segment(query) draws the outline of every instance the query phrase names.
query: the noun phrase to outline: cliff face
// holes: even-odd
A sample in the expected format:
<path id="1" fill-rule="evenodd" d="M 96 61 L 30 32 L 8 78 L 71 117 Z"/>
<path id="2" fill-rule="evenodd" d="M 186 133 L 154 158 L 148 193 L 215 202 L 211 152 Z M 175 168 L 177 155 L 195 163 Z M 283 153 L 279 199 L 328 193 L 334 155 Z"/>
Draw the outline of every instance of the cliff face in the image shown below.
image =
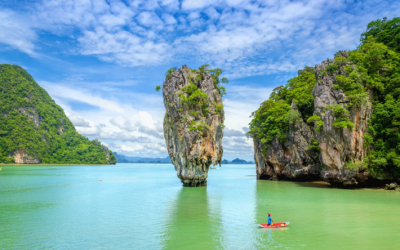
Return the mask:
<path id="1" fill-rule="evenodd" d="M 115 156 L 104 146 L 97 140 L 90 141 L 85 137 L 79 134 L 60 106 L 55 103 L 44 89 L 40 87 L 28 73 L 22 68 L 16 65 L 0 64 L 0 163 L 34 164 L 43 163 L 92 164 L 116 164 Z"/>
<path id="2" fill-rule="evenodd" d="M 23 150 L 17 150 L 7 155 L 10 157 L 14 158 L 14 163 L 19 164 L 40 164 L 40 163 L 39 159 L 36 158 L 29 155 Z"/>
<path id="3" fill-rule="evenodd" d="M 361 105 L 352 105 L 346 118 L 354 124 L 354 128 L 346 127 L 342 128 L 335 125 L 335 121 L 342 118 L 337 110 L 343 108 L 347 110 L 349 103 L 349 97 L 337 85 L 337 75 L 347 75 L 343 66 L 332 74 L 326 74 L 330 65 L 335 64 L 335 60 L 328 60 L 315 67 L 315 71 L 317 82 L 312 91 L 314 98 L 314 115 L 320 117 L 319 124 L 310 125 L 303 121 L 301 116 L 289 124 L 289 130 L 286 135 L 287 139 L 283 142 L 275 139 L 268 145 L 266 152 L 259 138 L 254 138 L 254 147 L 258 178 L 264 179 L 316 180 L 321 179 L 339 186 L 351 186 L 362 185 L 374 180 L 365 168 L 361 166 L 361 162 L 368 153 L 368 148 L 364 147 L 363 136 L 366 132 L 368 121 L 372 113 L 371 95 L 367 95 Z M 291 110 L 300 113 L 296 104 L 292 101 Z M 347 53 L 343 53 L 343 57 L 347 58 Z"/>
<path id="4" fill-rule="evenodd" d="M 298 179 L 311 180 L 318 179 L 319 171 L 318 159 L 312 153 L 307 151 L 307 147 L 311 144 L 311 140 L 313 136 L 312 130 L 300 119 L 298 119 L 295 124 L 289 124 L 289 133 L 287 133 L 287 140 L 282 143 L 276 137 L 268 146 L 267 151 L 264 151 L 264 146 L 259 139 L 253 138 L 257 176 L 260 179 L 271 179 L 276 180 L 285 178 L 292 179 Z M 291 109 L 298 111 L 297 105 L 292 102 Z"/>
<path id="5" fill-rule="evenodd" d="M 166 142 L 168 152 L 176 171 L 184 186 L 198 186 L 206 184 L 206 180 L 208 176 L 208 171 L 211 164 L 215 165 L 221 162 L 223 152 L 222 143 L 223 134 L 222 129 L 224 118 L 224 114 L 221 94 L 215 83 L 211 74 L 205 72 L 193 70 L 184 65 L 183 67 L 174 71 L 168 75 L 166 80 L 163 85 L 163 95 L 166 112 L 164 120 L 164 135 Z"/>

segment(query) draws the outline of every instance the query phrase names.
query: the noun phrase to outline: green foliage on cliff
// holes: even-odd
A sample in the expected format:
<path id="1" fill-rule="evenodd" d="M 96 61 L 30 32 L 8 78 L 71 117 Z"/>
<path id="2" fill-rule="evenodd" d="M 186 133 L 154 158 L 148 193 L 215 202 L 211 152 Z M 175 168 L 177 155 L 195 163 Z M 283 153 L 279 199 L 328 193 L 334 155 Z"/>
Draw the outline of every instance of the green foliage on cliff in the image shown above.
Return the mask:
<path id="1" fill-rule="evenodd" d="M 215 105 L 215 110 L 217 114 L 221 116 L 223 112 L 223 104 L 221 103 L 219 103 Z"/>
<path id="2" fill-rule="evenodd" d="M 293 123 L 301 117 L 306 120 L 313 114 L 314 100 L 312 93 L 312 89 L 316 83 L 315 72 L 314 68 L 306 67 L 304 69 L 299 71 L 297 76 L 289 80 L 285 86 L 280 86 L 274 89 L 270 97 L 270 100 L 263 102 L 258 110 L 252 113 L 253 118 L 250 124 L 248 135 L 259 139 L 264 144 L 270 143 L 275 137 L 282 141 L 286 140 L 286 133 L 289 129 L 289 123 Z M 296 103 L 300 112 L 291 112 L 290 107 L 292 102 Z"/>
<path id="3" fill-rule="evenodd" d="M 310 125 L 316 124 L 316 130 L 320 132 L 321 131 L 323 130 L 324 123 L 318 115 L 314 115 L 312 116 L 307 119 L 307 123 L 312 124 Z"/>
<path id="4" fill-rule="evenodd" d="M 313 123 L 318 121 L 322 119 L 317 115 L 314 115 L 312 116 L 307 119 L 307 123 L 312 123 L 313 125 Z"/>
<path id="5" fill-rule="evenodd" d="M 306 151 L 308 151 L 309 155 L 314 159 L 318 158 L 320 154 L 321 150 L 320 146 L 319 145 L 318 141 L 313 138 L 312 137 L 310 145 L 306 148 Z"/>
<path id="6" fill-rule="evenodd" d="M 208 131 L 209 127 L 205 121 L 192 121 L 189 128 L 190 131 L 197 131 L 201 133 L 201 134 L 207 129 Z"/>
<path id="7" fill-rule="evenodd" d="M 229 80 L 226 78 L 225 77 L 220 79 L 220 76 L 223 72 L 223 70 L 219 68 L 213 69 L 209 69 L 209 64 L 203 64 L 198 70 L 194 70 L 196 73 L 195 79 L 199 81 L 202 80 L 203 80 L 204 74 L 207 73 L 211 75 L 213 79 L 214 85 L 217 89 L 219 89 L 221 95 L 227 95 L 225 87 L 221 85 L 222 83 L 225 84 L 229 84 Z"/>
<path id="8" fill-rule="evenodd" d="M 337 104 L 333 105 L 329 105 L 325 107 L 325 110 L 331 110 L 336 118 L 332 125 L 333 127 L 341 129 L 345 128 L 349 128 L 350 129 L 354 127 L 354 122 L 353 124 L 350 120 L 350 112 L 340 104 Z"/>
<path id="9" fill-rule="evenodd" d="M 400 52 L 400 17 L 397 17 L 387 21 L 387 18 L 379 19 L 369 23 L 367 27 L 367 31 L 362 34 L 361 39 L 362 43 L 365 43 L 369 36 L 375 37 L 376 41 L 384 44 L 396 52 Z"/>
<path id="10" fill-rule="evenodd" d="M 206 64 L 201 66 L 198 70 L 188 69 L 189 77 L 189 84 L 181 88 L 178 93 L 179 102 L 181 106 L 178 110 L 188 112 L 189 115 L 194 117 L 197 121 L 192 121 L 189 126 L 190 131 L 197 131 L 200 133 L 208 127 L 204 121 L 205 117 L 209 114 L 210 110 L 209 105 L 209 98 L 207 94 L 198 87 L 201 81 L 203 81 L 207 76 L 207 74 L 211 75 L 214 85 L 218 90 L 214 90 L 222 95 L 226 95 L 226 91 L 224 87 L 219 84 L 224 83 L 229 83 L 228 79 L 224 78 L 220 79 L 220 75 L 224 72 L 219 68 L 215 69 L 208 69 L 209 64 Z M 223 115 L 223 103 L 214 103 L 215 115 Z M 171 71 L 166 71 L 170 75 L 175 69 Z"/>
<path id="11" fill-rule="evenodd" d="M 206 116 L 207 115 L 209 111 L 208 106 L 208 95 L 200 89 L 198 89 L 197 85 L 191 83 L 187 85 L 183 87 L 182 87 L 178 93 L 179 101 L 182 106 L 183 110 L 193 110 L 198 112 L 195 114 L 199 114 L 200 111 L 202 116 Z"/>
<path id="12" fill-rule="evenodd" d="M 384 102 L 375 104 L 373 114 L 368 125 L 368 134 L 364 135 L 364 139 L 366 139 L 366 144 L 372 148 L 368 156 L 368 165 L 373 168 L 375 173 L 379 175 L 383 173 L 389 173 L 400 177 L 400 102 L 397 96 L 396 100 L 392 95 L 388 94 L 385 98 Z"/>
<path id="13" fill-rule="evenodd" d="M 13 162 L 13 158 L 8 156 L 17 150 L 23 150 L 29 155 L 38 159 L 43 163 L 69 163 L 106 164 L 106 155 L 103 150 L 103 146 L 97 140 L 91 141 L 77 133 L 73 125 L 65 115 L 62 109 L 51 98 L 44 89 L 40 87 L 26 71 L 17 65 L 0 64 L 0 162 L 7 163 Z M 109 150 L 111 163 L 116 163 L 116 159 L 113 154 Z"/>
<path id="14" fill-rule="evenodd" d="M 371 149 L 366 161 L 370 170 L 379 177 L 386 173 L 399 177 L 400 175 L 400 68 L 400 18 L 397 17 L 391 20 L 383 19 L 374 21 L 369 24 L 366 32 L 362 34 L 361 45 L 357 50 L 350 52 L 350 58 L 362 72 L 362 78 L 366 86 L 373 94 L 373 113 L 368 124 L 368 132 L 364 137 L 364 144 Z"/>
<path id="15" fill-rule="evenodd" d="M 174 67 L 169 69 L 168 69 L 165 74 L 167 79 L 170 79 L 171 75 L 172 72 L 176 71 L 176 67 Z"/>
<path id="16" fill-rule="evenodd" d="M 261 107 L 257 111 L 252 113 L 253 119 L 250 124 L 250 130 L 248 134 L 255 138 L 259 139 L 263 144 L 267 144 L 271 142 L 274 138 L 278 138 L 280 141 L 284 141 L 286 138 L 286 132 L 289 128 L 288 123 L 288 119 L 284 119 L 288 113 L 290 109 L 290 105 L 284 100 L 267 100 L 261 104 Z"/>
<path id="17" fill-rule="evenodd" d="M 315 73 L 315 69 L 311 67 L 305 67 L 304 69 L 299 71 L 297 76 L 289 80 L 285 86 L 281 86 L 274 89 L 272 95 L 271 93 L 270 99 L 275 101 L 284 100 L 287 104 L 291 105 L 292 101 L 297 104 L 300 112 L 304 119 L 308 119 L 313 114 L 314 102 L 314 98 L 312 94 L 312 90 L 316 82 Z"/>

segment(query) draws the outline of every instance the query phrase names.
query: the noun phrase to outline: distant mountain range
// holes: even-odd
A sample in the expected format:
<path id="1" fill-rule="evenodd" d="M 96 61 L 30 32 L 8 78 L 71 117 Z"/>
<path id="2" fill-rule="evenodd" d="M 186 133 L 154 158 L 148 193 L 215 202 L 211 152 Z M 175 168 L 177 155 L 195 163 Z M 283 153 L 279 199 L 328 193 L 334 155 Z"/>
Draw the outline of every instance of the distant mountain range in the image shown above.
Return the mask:
<path id="1" fill-rule="evenodd" d="M 123 155 L 116 152 L 113 152 L 113 153 L 117 159 L 118 163 L 172 163 L 170 158 L 169 156 L 165 158 L 158 158 L 138 157 L 132 157 Z M 231 161 L 226 160 L 226 159 L 222 161 L 222 164 L 253 164 L 255 163 L 251 161 L 247 161 L 237 158 Z"/>
<path id="2" fill-rule="evenodd" d="M 138 157 L 133 157 L 117 154 L 119 153 L 114 152 L 115 157 L 117 158 L 117 162 L 120 163 L 171 163 L 171 160 L 169 156 L 165 158 L 156 158 Z"/>
<path id="3" fill-rule="evenodd" d="M 229 161 L 225 159 L 222 162 L 222 164 L 253 164 L 255 163 L 251 161 L 247 161 L 242 159 L 237 158 L 231 161 Z"/>

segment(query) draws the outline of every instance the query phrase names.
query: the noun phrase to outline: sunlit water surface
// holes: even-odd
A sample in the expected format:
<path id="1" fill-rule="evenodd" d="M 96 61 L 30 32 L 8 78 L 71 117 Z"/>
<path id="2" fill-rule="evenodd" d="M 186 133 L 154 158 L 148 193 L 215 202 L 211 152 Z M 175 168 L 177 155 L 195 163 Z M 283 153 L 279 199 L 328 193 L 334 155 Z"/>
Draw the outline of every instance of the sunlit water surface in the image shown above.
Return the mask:
<path id="1" fill-rule="evenodd" d="M 0 174 L 0 249 L 37 249 L 41 248 L 60 249 L 332 249 L 400 249 L 400 192 L 371 190 L 342 190 L 304 183 L 256 181 L 254 165 L 225 165 L 221 168 L 210 169 L 207 187 L 193 188 L 183 188 L 171 164 L 118 164 L 114 166 L 4 166 Z M 261 229 L 256 226 L 260 223 L 266 223 L 268 211 L 276 222 L 289 221 L 291 225 L 285 229 Z"/>

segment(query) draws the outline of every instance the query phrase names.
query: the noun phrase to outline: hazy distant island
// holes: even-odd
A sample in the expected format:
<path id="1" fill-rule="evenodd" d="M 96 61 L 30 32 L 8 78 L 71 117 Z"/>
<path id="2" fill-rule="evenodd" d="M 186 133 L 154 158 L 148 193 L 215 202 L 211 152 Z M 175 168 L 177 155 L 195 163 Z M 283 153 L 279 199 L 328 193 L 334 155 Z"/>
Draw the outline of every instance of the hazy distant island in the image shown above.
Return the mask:
<path id="1" fill-rule="evenodd" d="M 72 123 L 65 114 L 62 108 L 56 104 L 44 89 L 37 84 L 30 74 L 28 74 L 21 66 L 6 64 L 0 64 L 0 163 L 35 164 L 43 163 L 62 164 L 116 164 L 116 158 L 108 148 L 96 140 L 91 140 L 79 134 Z"/>
<path id="2" fill-rule="evenodd" d="M 222 164 L 253 164 L 255 163 L 251 161 L 247 161 L 242 159 L 237 158 L 231 161 L 229 161 L 225 159 L 222 162 Z"/>
<path id="3" fill-rule="evenodd" d="M 134 157 L 126 156 L 122 154 L 118 154 L 117 152 L 113 152 L 119 164 L 120 163 L 172 163 L 171 158 L 168 156 L 164 158 L 160 158 L 140 157 Z M 247 161 L 242 159 L 236 158 L 235 160 L 229 161 L 225 159 L 220 163 L 222 164 L 253 164 L 255 163 L 251 161 Z"/>
<path id="4" fill-rule="evenodd" d="M 116 152 L 113 152 L 119 164 L 120 163 L 172 163 L 170 157 L 168 156 L 164 158 L 159 158 L 141 157 L 132 157 L 123 155 Z"/>

